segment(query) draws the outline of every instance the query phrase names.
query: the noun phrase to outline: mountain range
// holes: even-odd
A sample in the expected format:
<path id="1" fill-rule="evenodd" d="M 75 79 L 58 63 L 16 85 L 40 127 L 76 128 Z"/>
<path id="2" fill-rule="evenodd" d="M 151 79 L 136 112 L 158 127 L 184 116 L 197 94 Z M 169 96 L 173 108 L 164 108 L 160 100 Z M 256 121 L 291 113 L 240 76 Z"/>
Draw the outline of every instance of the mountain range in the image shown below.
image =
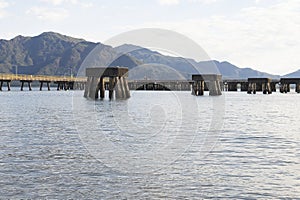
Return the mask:
<path id="1" fill-rule="evenodd" d="M 128 44 L 124 44 L 115 48 L 101 43 L 96 43 L 63 35 L 53 32 L 45 32 L 37 36 L 31 37 L 18 36 L 10 40 L 0 40 L 0 73 L 8 73 L 50 75 L 68 75 L 75 74 L 84 75 L 85 68 L 89 67 L 106 66 L 124 66 L 130 68 L 130 73 L 129 78 L 136 79 L 142 79 L 146 77 L 154 79 L 169 79 L 190 78 L 193 73 L 213 73 L 217 71 L 222 74 L 223 78 L 232 79 L 245 79 L 249 77 L 262 77 L 279 78 L 279 76 L 257 71 L 250 68 L 240 68 L 228 62 L 220 62 L 215 60 L 198 62 L 192 59 L 187 58 L 167 56 L 155 51 L 145 48 Z M 300 70 L 284 76 L 285 77 L 300 76 Z"/>

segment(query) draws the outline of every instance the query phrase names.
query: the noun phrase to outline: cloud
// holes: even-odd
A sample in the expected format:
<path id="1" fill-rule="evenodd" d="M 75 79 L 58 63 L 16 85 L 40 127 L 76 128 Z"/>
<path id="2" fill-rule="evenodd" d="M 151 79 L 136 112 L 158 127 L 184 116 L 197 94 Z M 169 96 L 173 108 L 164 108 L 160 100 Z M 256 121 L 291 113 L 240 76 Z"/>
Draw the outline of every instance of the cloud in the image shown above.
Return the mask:
<path id="1" fill-rule="evenodd" d="M 42 2 L 48 3 L 54 5 L 54 6 L 58 6 L 63 4 L 67 4 L 78 5 L 84 7 L 91 7 L 93 4 L 91 2 L 80 0 L 82 1 L 78 0 L 39 0 Z"/>
<path id="2" fill-rule="evenodd" d="M 300 31 L 300 1 L 296 0 L 286 0 L 286 1 L 271 5 L 267 7 L 260 7 L 256 6 L 243 9 L 229 16 L 225 16 L 217 15 L 204 18 L 184 19 L 180 21 L 168 22 L 156 22 L 144 24 L 140 27 L 153 27 L 170 29 L 181 33 L 193 39 L 206 50 L 212 59 L 225 60 L 232 62 L 241 67 L 252 67 L 262 71 L 282 74 L 286 72 L 287 68 L 290 70 L 297 70 L 300 66 L 299 54 L 300 50 L 300 43 L 299 39 Z"/>
<path id="3" fill-rule="evenodd" d="M 171 5 L 175 5 L 179 4 L 179 0 L 158 0 L 158 3 L 161 5 L 169 5 L 167 6 Z"/>
<path id="4" fill-rule="evenodd" d="M 219 0 L 188 0 L 188 1 L 197 3 L 206 4 L 210 4 L 215 3 Z"/>
<path id="5" fill-rule="evenodd" d="M 5 11 L 5 7 L 6 9 L 9 5 L 9 3 L 7 1 L 1 0 L 0 1 L 0 18 L 2 18 L 8 15 L 9 14 Z"/>
<path id="6" fill-rule="evenodd" d="M 52 9 L 44 7 L 33 7 L 26 11 L 26 14 L 31 15 L 33 15 L 37 17 L 38 19 L 43 20 L 57 21 L 62 20 L 68 17 L 69 15 L 68 11 L 67 10 L 58 8 Z"/>
<path id="7" fill-rule="evenodd" d="M 0 9 L 1 9 L 5 8 L 9 6 L 9 3 L 7 1 L 1 0 L 0 1 Z"/>
<path id="8" fill-rule="evenodd" d="M 219 0 L 157 0 L 160 5 L 178 5 L 180 2 L 185 3 L 189 3 L 187 2 L 194 3 L 209 4 L 215 3 Z"/>

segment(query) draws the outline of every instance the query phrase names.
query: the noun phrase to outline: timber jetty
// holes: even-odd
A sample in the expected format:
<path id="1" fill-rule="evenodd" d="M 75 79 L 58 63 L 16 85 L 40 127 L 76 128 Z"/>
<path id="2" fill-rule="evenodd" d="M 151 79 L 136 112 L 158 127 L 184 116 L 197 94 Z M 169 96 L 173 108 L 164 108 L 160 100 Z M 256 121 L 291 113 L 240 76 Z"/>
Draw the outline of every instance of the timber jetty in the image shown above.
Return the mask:
<path id="1" fill-rule="evenodd" d="M 85 83 L 86 83 L 86 79 L 85 77 L 79 78 L 77 77 L 55 76 L 31 75 L 24 75 L 4 74 L 0 74 L 0 90 L 1 92 L 5 82 L 8 91 L 12 90 L 11 89 L 11 82 L 14 81 L 18 81 L 22 84 L 20 90 L 23 91 L 24 86 L 27 85 L 30 92 L 32 89 L 32 82 L 37 82 L 41 83 L 39 89 L 42 90 L 44 84 L 45 85 L 47 86 L 47 90 L 50 90 L 50 83 L 58 84 L 57 85 L 57 90 L 67 90 L 80 89 L 84 89 Z"/>

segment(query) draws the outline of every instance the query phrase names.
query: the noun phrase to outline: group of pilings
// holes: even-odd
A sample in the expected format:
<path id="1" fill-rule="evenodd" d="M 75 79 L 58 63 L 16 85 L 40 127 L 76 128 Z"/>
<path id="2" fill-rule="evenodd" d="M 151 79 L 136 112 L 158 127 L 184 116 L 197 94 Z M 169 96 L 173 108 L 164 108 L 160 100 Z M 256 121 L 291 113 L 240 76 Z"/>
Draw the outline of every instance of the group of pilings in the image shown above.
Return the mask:
<path id="1" fill-rule="evenodd" d="M 130 97 L 130 93 L 127 78 L 126 76 L 128 72 L 128 68 L 115 67 L 103 68 L 87 68 L 86 70 L 86 74 L 88 78 L 87 83 L 85 88 L 84 97 L 96 100 L 100 96 L 100 100 L 105 98 L 105 90 L 106 86 L 109 91 L 109 99 L 113 99 L 115 96 L 115 99 L 126 99 Z"/>
<path id="2" fill-rule="evenodd" d="M 257 85 L 259 85 L 260 86 L 263 93 L 264 94 L 272 94 L 271 83 L 271 79 L 267 78 L 249 78 L 248 80 L 248 84 L 249 84 L 247 93 L 250 94 L 256 94 L 257 89 Z"/>
<path id="3" fill-rule="evenodd" d="M 198 74 L 196 75 L 192 75 L 192 80 L 194 81 L 192 85 L 192 95 L 199 96 L 203 96 L 204 94 L 205 88 L 207 87 L 209 91 L 209 95 L 211 96 L 215 96 L 222 95 L 221 82 L 222 84 L 222 77 L 221 75 L 211 74 L 206 74 L 202 75 Z"/>
<path id="4" fill-rule="evenodd" d="M 290 92 L 290 84 L 294 84 L 296 85 L 295 92 L 300 93 L 300 78 L 282 78 L 280 81 L 281 85 L 280 83 L 280 92 L 282 93 L 286 93 Z"/>
<path id="5" fill-rule="evenodd" d="M 280 92 L 282 93 L 286 93 L 290 92 L 290 84 L 282 84 L 280 88 Z M 300 93 L 300 84 L 298 84 L 300 83 L 296 84 L 295 91 L 296 93 Z"/>
<path id="6" fill-rule="evenodd" d="M 255 94 L 259 91 L 260 91 L 264 94 L 272 94 L 272 92 L 276 92 L 276 85 L 280 86 L 280 92 L 282 93 L 286 93 L 290 92 L 290 84 L 295 84 L 296 86 L 295 91 L 300 94 L 300 78 L 282 78 L 279 80 L 272 80 L 268 78 L 248 78 L 248 80 L 224 80 L 224 91 L 237 91 L 237 86 L 239 83 L 241 87 L 241 91 L 247 91 L 248 94 Z"/>

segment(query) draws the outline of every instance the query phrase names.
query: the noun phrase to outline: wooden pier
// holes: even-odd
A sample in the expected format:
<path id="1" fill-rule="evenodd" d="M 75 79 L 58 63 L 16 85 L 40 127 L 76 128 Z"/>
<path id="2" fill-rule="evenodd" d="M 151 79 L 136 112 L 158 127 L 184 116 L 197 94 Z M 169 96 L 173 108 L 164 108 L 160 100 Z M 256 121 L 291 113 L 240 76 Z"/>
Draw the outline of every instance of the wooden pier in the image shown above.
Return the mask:
<path id="1" fill-rule="evenodd" d="M 85 77 L 79 78 L 77 77 L 55 76 L 31 75 L 24 75 L 4 74 L 0 74 L 0 91 L 2 91 L 4 85 L 8 86 L 7 87 L 8 92 L 9 91 L 11 90 L 11 82 L 14 81 L 19 81 L 21 85 L 20 90 L 23 91 L 25 86 L 27 85 L 30 92 L 32 89 L 32 83 L 35 82 L 39 82 L 40 87 L 39 88 L 41 91 L 46 84 L 47 90 L 50 90 L 50 83 L 58 84 L 57 85 L 57 90 L 68 90 L 79 89 L 83 90 L 86 82 L 87 81 Z"/>

